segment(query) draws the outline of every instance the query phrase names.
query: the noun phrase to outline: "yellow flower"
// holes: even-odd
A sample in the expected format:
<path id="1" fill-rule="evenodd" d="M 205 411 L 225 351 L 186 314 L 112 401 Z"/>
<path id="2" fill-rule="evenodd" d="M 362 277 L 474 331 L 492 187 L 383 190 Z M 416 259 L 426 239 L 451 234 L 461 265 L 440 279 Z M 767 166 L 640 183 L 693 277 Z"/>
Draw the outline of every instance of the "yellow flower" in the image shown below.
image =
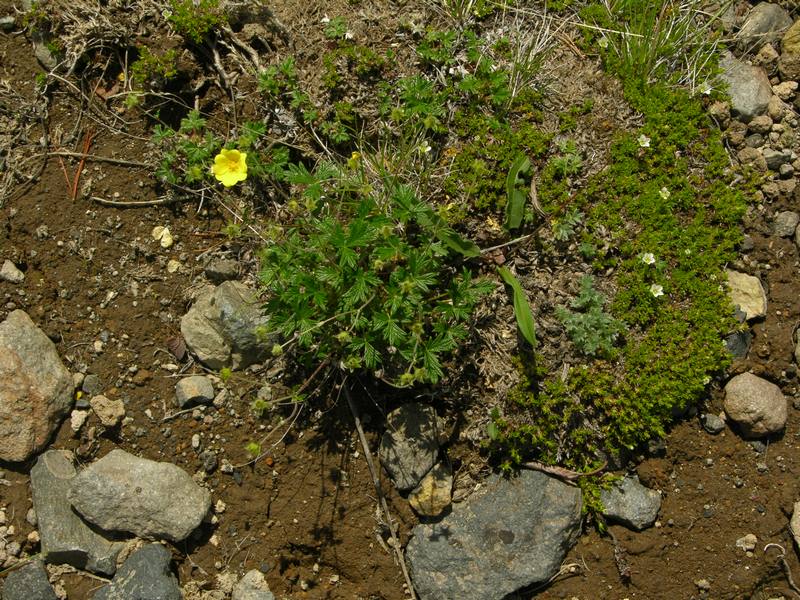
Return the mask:
<path id="1" fill-rule="evenodd" d="M 230 187 L 241 181 L 245 180 L 247 176 L 246 153 L 235 150 L 222 149 L 219 154 L 215 157 L 215 163 L 212 168 L 212 171 L 217 180 L 221 182 L 226 187 Z"/>

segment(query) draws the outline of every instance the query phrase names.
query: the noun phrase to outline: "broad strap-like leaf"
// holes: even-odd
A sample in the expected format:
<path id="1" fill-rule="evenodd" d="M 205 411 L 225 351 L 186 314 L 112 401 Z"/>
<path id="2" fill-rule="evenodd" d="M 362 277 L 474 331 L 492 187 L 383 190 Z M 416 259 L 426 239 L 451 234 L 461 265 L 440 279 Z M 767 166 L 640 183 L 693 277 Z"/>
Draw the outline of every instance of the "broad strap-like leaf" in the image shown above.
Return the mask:
<path id="1" fill-rule="evenodd" d="M 535 329 L 533 315 L 525 292 L 517 279 L 507 267 L 498 267 L 498 272 L 505 283 L 512 287 L 513 295 L 513 302 L 515 315 L 518 327 L 523 336 L 531 345 L 535 347 L 536 343 Z"/>
<path id="2" fill-rule="evenodd" d="M 519 228 L 523 220 L 526 194 L 518 188 L 520 174 L 528 171 L 531 165 L 530 160 L 525 156 L 521 154 L 513 163 L 508 173 L 506 181 L 506 187 L 507 197 L 505 226 L 507 230 L 513 230 Z"/>

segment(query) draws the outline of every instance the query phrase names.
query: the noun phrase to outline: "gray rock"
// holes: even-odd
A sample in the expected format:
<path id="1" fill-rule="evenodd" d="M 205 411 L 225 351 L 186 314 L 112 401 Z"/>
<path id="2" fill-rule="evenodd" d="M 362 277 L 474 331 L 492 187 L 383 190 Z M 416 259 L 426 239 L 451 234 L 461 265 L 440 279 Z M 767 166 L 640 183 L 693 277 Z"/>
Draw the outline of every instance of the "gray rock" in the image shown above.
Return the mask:
<path id="1" fill-rule="evenodd" d="M 186 472 L 171 463 L 161 463 L 137 457 L 119 449 L 115 449 L 82 471 L 72 482 L 67 496 L 75 509 L 87 520 L 104 530 L 129 532 L 141 537 L 164 539 L 176 542 L 185 539 L 200 523 L 210 508 L 211 500 L 209 492 L 198 486 Z"/>
<path id="2" fill-rule="evenodd" d="M 425 475 L 434 465 L 438 455 L 441 427 L 433 408 L 427 405 L 415 403 L 409 403 L 387 414 L 387 430 L 383 435 L 379 449 L 379 457 L 382 464 L 389 474 L 397 488 L 402 491 L 410 490 L 417 486 Z"/>
<path id="3" fill-rule="evenodd" d="M 89 397 L 95 396 L 101 394 L 103 390 L 103 384 L 99 377 L 95 374 L 89 374 L 85 376 L 82 385 L 82 391 Z"/>
<path id="4" fill-rule="evenodd" d="M 24 273 L 17 268 L 11 260 L 5 260 L 0 268 L 0 280 L 15 284 L 23 282 L 25 278 Z"/>
<path id="5" fill-rule="evenodd" d="M 58 597 L 50 584 L 46 570 L 40 561 L 33 561 L 23 567 L 8 574 L 5 579 L 5 583 L 2 588 L 2 600 L 58 600 Z"/>
<path id="6" fill-rule="evenodd" d="M 15 17 L 11 15 L 7 15 L 0 18 L 0 31 L 7 33 L 12 32 L 16 25 Z"/>
<path id="7" fill-rule="evenodd" d="M 207 278 L 214 283 L 218 284 L 228 280 L 233 280 L 237 278 L 239 266 L 237 261 L 231 259 L 215 258 L 210 261 L 205 267 L 204 271 Z"/>
<path id="8" fill-rule="evenodd" d="M 766 2 L 761 2 L 751 10 L 736 37 L 741 47 L 757 47 L 764 43 L 776 41 L 780 38 L 782 33 L 792 25 L 792 19 L 789 13 L 779 5 Z"/>
<path id="9" fill-rule="evenodd" d="M 77 568 L 91 571 L 105 575 L 112 575 L 116 569 L 116 557 L 122 548 L 122 544 L 109 539 L 94 530 L 74 512 L 67 498 L 69 487 L 77 473 L 69 454 L 59 450 L 50 450 L 40 456 L 30 473 L 33 501 L 41 543 L 41 556 L 46 562 L 56 564 L 69 564 Z"/>
<path id="10" fill-rule="evenodd" d="M 406 558 L 413 583 L 421 600 L 498 600 L 521 588 L 547 581 L 558 571 L 567 552 L 579 537 L 582 505 L 580 490 L 537 471 L 522 471 L 519 476 L 509 480 L 495 476 L 491 477 L 483 488 L 459 505 L 439 523 L 416 525 L 406 551 Z"/>
<path id="11" fill-rule="evenodd" d="M 748 124 L 748 130 L 763 135 L 768 134 L 771 130 L 773 122 L 769 115 L 760 115 L 753 118 Z"/>
<path id="12" fill-rule="evenodd" d="M 766 162 L 767 168 L 773 171 L 778 171 L 783 164 L 790 163 L 792 159 L 791 151 L 785 150 L 778 150 L 768 147 L 762 148 L 762 154 Z"/>
<path id="13" fill-rule="evenodd" d="M 763 114 L 766 110 L 772 94 L 771 84 L 767 75 L 763 68 L 749 65 L 735 58 L 730 52 L 726 52 L 720 62 L 723 72 L 721 76 L 724 82 L 728 84 L 731 101 L 731 110 L 733 115 L 738 117 L 745 122 L 749 122 L 753 117 Z"/>
<path id="14" fill-rule="evenodd" d="M 793 211 L 782 211 L 775 216 L 774 229 L 775 235 L 782 237 L 791 237 L 794 233 L 800 220 L 800 215 Z"/>
<path id="15" fill-rule="evenodd" d="M 181 600 L 182 594 L 176 578 L 170 569 L 171 555 L 169 551 L 159 544 L 148 544 L 132 554 L 120 568 L 110 584 L 102 587 L 93 595 L 93 600 Z"/>
<path id="16" fill-rule="evenodd" d="M 600 499 L 604 507 L 603 514 L 609 520 L 620 523 L 628 527 L 639 531 L 649 527 L 655 522 L 661 505 L 661 496 L 657 491 L 646 488 L 639 482 L 638 477 L 627 475 L 622 481 L 618 482 L 609 490 L 601 490 Z"/>
<path id="17" fill-rule="evenodd" d="M 737 152 L 737 157 L 742 164 L 751 165 L 757 170 L 761 172 L 766 172 L 768 168 L 766 161 L 761 151 L 755 148 L 747 146 Z"/>
<path id="18" fill-rule="evenodd" d="M 707 432 L 713 435 L 721 433 L 725 428 L 725 421 L 717 415 L 710 413 L 708 413 L 701 416 L 701 419 L 703 427 Z"/>
<path id="19" fill-rule="evenodd" d="M 200 296 L 190 310 L 181 320 L 181 332 L 188 348 L 197 355 L 198 359 L 209 368 L 217 370 L 227 366 L 236 369 L 244 368 L 264 358 L 272 343 L 256 335 L 258 330 L 265 330 L 268 320 L 261 310 L 260 303 L 255 293 L 240 282 L 227 281 Z"/>
<path id="20" fill-rule="evenodd" d="M 733 358 L 738 359 L 744 359 L 748 354 L 752 340 L 752 333 L 748 330 L 744 330 L 742 331 L 736 331 L 725 337 L 726 348 Z"/>
<path id="21" fill-rule="evenodd" d="M 200 404 L 210 404 L 214 398 L 214 389 L 211 380 L 204 376 L 198 375 L 194 375 L 179 380 L 175 387 L 177 404 L 182 408 L 186 408 Z"/>
<path id="22" fill-rule="evenodd" d="M 724 407 L 727 416 L 739 426 L 745 438 L 763 437 L 783 430 L 787 419 L 787 400 L 778 386 L 750 373 L 743 373 L 732 378 L 725 386 L 725 394 Z"/>
<path id="23" fill-rule="evenodd" d="M 231 600 L 274 600 L 274 596 L 270 590 L 263 574 L 259 571 L 254 569 L 245 574 L 239 582 L 233 587 Z"/>
<path id="24" fill-rule="evenodd" d="M 767 313 L 767 298 L 760 280 L 756 277 L 735 271 L 727 270 L 728 282 L 728 292 L 732 303 L 740 308 L 745 314 L 747 320 L 751 320 L 765 317 Z"/>
<path id="25" fill-rule="evenodd" d="M 73 378 L 61 361 L 53 343 L 31 320 L 27 313 L 15 309 L 0 325 L 0 460 L 16 462 L 25 460 L 45 447 L 54 431 L 58 428 L 70 410 L 73 399 Z"/>

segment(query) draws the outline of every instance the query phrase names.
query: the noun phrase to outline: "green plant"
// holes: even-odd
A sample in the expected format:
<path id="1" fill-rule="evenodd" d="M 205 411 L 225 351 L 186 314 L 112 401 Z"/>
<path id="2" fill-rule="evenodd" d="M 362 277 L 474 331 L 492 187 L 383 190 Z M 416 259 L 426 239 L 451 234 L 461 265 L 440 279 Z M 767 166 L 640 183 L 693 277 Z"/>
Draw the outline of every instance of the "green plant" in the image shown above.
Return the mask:
<path id="1" fill-rule="evenodd" d="M 581 223 L 585 215 L 573 206 L 560 218 L 553 222 L 553 237 L 560 242 L 567 242 L 575 233 L 577 228 Z"/>
<path id="2" fill-rule="evenodd" d="M 594 278 L 589 275 L 585 275 L 581 278 L 579 295 L 571 301 L 570 305 L 574 311 L 561 307 L 557 308 L 556 313 L 565 328 L 570 339 L 582 353 L 588 356 L 602 356 L 607 357 L 611 355 L 616 341 L 620 333 L 624 332 L 624 325 L 609 314 L 604 311 L 605 298 L 593 288 Z"/>
<path id="3" fill-rule="evenodd" d="M 332 40 L 339 39 L 344 39 L 348 32 L 348 28 L 346 20 L 341 15 L 329 20 L 325 25 L 324 31 L 325 37 Z"/>
<path id="4" fill-rule="evenodd" d="M 355 168 L 328 163 L 319 165 L 313 172 L 301 164 L 290 166 L 288 178 L 300 194 L 288 207 L 295 212 L 295 220 L 280 242 L 263 249 L 261 280 L 269 296 L 266 305 L 272 327 L 300 354 L 315 363 L 326 361 L 344 371 L 378 371 L 382 378 L 404 388 L 416 382 L 437 382 L 443 375 L 441 359 L 469 334 L 466 321 L 479 297 L 493 287 L 489 282 L 473 279 L 469 269 L 452 266 L 451 249 L 462 255 L 475 255 L 478 249 L 449 229 L 433 210 L 418 198 L 413 189 L 384 172 L 377 181 L 370 181 L 359 161 Z"/>
<path id="5" fill-rule="evenodd" d="M 574 141 L 569 139 L 559 141 L 557 145 L 560 155 L 552 159 L 552 164 L 555 176 L 562 179 L 574 176 L 580 173 L 583 163 L 576 145 Z"/>
<path id="6" fill-rule="evenodd" d="M 263 398 L 255 398 L 251 403 L 251 409 L 256 416 L 263 418 L 272 408 L 272 404 L 267 400 Z"/>
<path id="7" fill-rule="evenodd" d="M 225 367 L 221 369 L 219 373 L 219 377 L 222 382 L 223 383 L 227 383 L 230 379 L 233 373 L 231 369 L 229 367 Z"/>
<path id="8" fill-rule="evenodd" d="M 256 458 L 260 456 L 262 448 L 260 444 L 256 442 L 251 441 L 245 445 L 244 449 L 252 458 Z"/>
<path id="9" fill-rule="evenodd" d="M 194 44 L 199 45 L 206 41 L 215 28 L 222 27 L 228 22 L 221 8 L 218 0 L 170 0 L 170 12 L 168 19 L 176 31 L 188 41 Z"/>
<path id="10" fill-rule="evenodd" d="M 178 53 L 175 49 L 171 49 L 159 54 L 155 54 L 150 51 L 149 47 L 145 46 L 140 48 L 139 57 L 131 66 L 131 76 L 136 85 L 140 87 L 150 87 L 161 88 L 166 83 L 177 75 L 177 70 L 176 66 L 178 57 Z"/>

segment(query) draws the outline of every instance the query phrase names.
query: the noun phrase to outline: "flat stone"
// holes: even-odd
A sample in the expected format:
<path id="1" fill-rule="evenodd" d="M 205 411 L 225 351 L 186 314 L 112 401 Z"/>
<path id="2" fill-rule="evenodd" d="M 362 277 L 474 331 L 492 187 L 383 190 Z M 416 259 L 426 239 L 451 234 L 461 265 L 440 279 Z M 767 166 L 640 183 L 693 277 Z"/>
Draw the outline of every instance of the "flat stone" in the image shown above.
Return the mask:
<path id="1" fill-rule="evenodd" d="M 63 364 L 52 341 L 38 328 L 24 311 L 14 309 L 0 325 L 0 460 L 15 462 L 23 461 L 46 447 L 52 435 L 69 412 L 73 401 L 73 383 L 72 376 Z"/>
<path id="2" fill-rule="evenodd" d="M 122 421 L 126 413 L 124 403 L 118 399 L 110 399 L 102 395 L 98 395 L 91 398 L 90 405 L 93 411 L 98 417 L 103 425 L 110 428 L 118 426 Z"/>
<path id="3" fill-rule="evenodd" d="M 33 561 L 18 569 L 10 572 L 5 578 L 5 582 L 2 588 L 2 600 L 58 600 L 58 597 L 50 584 L 46 570 L 40 561 Z"/>
<path id="4" fill-rule="evenodd" d="M 792 159 L 790 151 L 784 150 L 777 150 L 773 148 L 767 147 L 762 149 L 762 153 L 768 169 L 774 171 L 778 171 L 783 164 L 790 163 Z"/>
<path id="5" fill-rule="evenodd" d="M 402 491 L 410 490 L 417 486 L 425 475 L 434 465 L 438 455 L 441 425 L 432 406 L 416 403 L 410 403 L 402 406 L 387 415 L 387 429 L 383 435 L 379 449 L 379 459 L 398 489 Z"/>
<path id="6" fill-rule="evenodd" d="M 656 519 L 661 505 L 661 496 L 657 491 L 647 488 L 640 483 L 637 477 L 628 475 L 608 490 L 601 490 L 600 499 L 604 507 L 603 514 L 609 520 L 620 523 L 629 528 L 639 531 L 652 526 Z"/>
<path id="7" fill-rule="evenodd" d="M 177 405 L 182 408 L 186 408 L 201 404 L 210 404 L 214 399 L 214 389 L 211 380 L 204 376 L 197 375 L 184 378 L 178 381 L 175 387 Z"/>
<path id="8" fill-rule="evenodd" d="M 735 271 L 727 270 L 728 282 L 728 291 L 731 302 L 745 313 L 746 320 L 751 320 L 765 317 L 767 313 L 767 298 L 760 280 L 756 277 Z"/>
<path id="9" fill-rule="evenodd" d="M 724 340 L 728 351 L 734 359 L 744 359 L 748 354 L 752 340 L 752 333 L 748 330 L 741 331 L 736 331 L 726 336 Z"/>
<path id="10" fill-rule="evenodd" d="M 780 38 L 781 34 L 792 25 L 792 19 L 789 13 L 779 5 L 768 2 L 761 2 L 750 11 L 736 36 L 740 47 L 758 47 L 766 43 L 776 41 Z"/>
<path id="11" fill-rule="evenodd" d="M 148 544 L 133 553 L 120 568 L 110 584 L 99 588 L 92 600 L 181 600 L 182 594 L 176 578 L 170 569 L 171 555 L 167 549 L 159 544 Z"/>
<path id="12" fill-rule="evenodd" d="M 234 586 L 232 592 L 231 600 L 274 600 L 274 596 L 269 587 L 262 573 L 258 570 L 253 569 L 246 573 Z"/>
<path id="13" fill-rule="evenodd" d="M 781 54 L 778 65 L 780 74 L 784 80 L 796 80 L 800 79 L 800 18 L 794 22 L 794 23 L 785 33 L 781 41 Z"/>
<path id="14" fill-rule="evenodd" d="M 787 400 L 778 386 L 751 373 L 743 373 L 732 378 L 725 386 L 724 408 L 728 418 L 738 425 L 744 437 L 749 438 L 764 437 L 782 431 L 787 419 Z"/>
<path id="15" fill-rule="evenodd" d="M 181 320 L 181 332 L 187 346 L 206 367 L 216 370 L 226 367 L 237 369 L 244 368 L 266 357 L 268 349 L 272 347 L 270 340 L 259 337 L 257 332 L 266 330 L 268 319 L 262 311 L 261 303 L 256 294 L 242 283 L 235 281 L 227 281 L 201 295 L 189 311 Z"/>
<path id="16" fill-rule="evenodd" d="M 566 554 L 579 537 L 582 505 L 580 490 L 540 472 L 523 470 L 518 477 L 507 479 L 491 476 L 482 488 L 462 503 L 454 506 L 453 511 L 438 523 L 416 525 L 406 549 L 406 560 L 414 586 L 421 600 L 500 600 L 516 590 L 549 580 L 559 569 Z"/>
<path id="17" fill-rule="evenodd" d="M 731 113 L 745 122 L 749 122 L 753 118 L 764 113 L 772 96 L 772 89 L 768 76 L 763 68 L 746 64 L 733 56 L 730 52 L 726 52 L 720 61 L 720 65 L 723 70 L 721 77 L 728 85 L 731 102 Z"/>
<path id="18" fill-rule="evenodd" d="M 774 228 L 775 235 L 782 237 L 789 237 L 793 236 L 800 220 L 800 214 L 793 211 L 782 211 L 775 215 Z"/>
<path id="19" fill-rule="evenodd" d="M 237 261 L 231 259 L 215 258 L 210 261 L 205 267 L 204 271 L 207 278 L 214 283 L 218 284 L 228 280 L 235 280 L 238 276 L 239 265 Z"/>
<path id="20" fill-rule="evenodd" d="M 800 502 L 796 502 L 793 506 L 793 511 L 792 516 L 790 522 L 790 530 L 796 545 L 800 548 Z"/>
<path id="21" fill-rule="evenodd" d="M 174 464 L 157 462 L 137 457 L 119 449 L 114 449 L 104 457 L 86 468 L 71 482 L 68 497 L 73 506 L 86 520 L 107 531 L 126 531 L 145 538 L 166 539 L 175 542 L 183 540 L 199 525 L 210 508 L 211 500 L 209 492 L 197 485 L 187 473 Z"/>
<path id="22" fill-rule="evenodd" d="M 771 130 L 773 123 L 772 119 L 767 115 L 760 115 L 753 118 L 748 124 L 748 130 L 761 134 L 768 134 Z"/>
<path id="23" fill-rule="evenodd" d="M 31 471 L 31 488 L 41 545 L 42 559 L 51 564 L 67 564 L 104 575 L 112 575 L 116 569 L 116 557 L 123 546 L 91 528 L 72 508 L 67 496 L 70 485 L 77 473 L 69 453 L 59 450 L 50 450 L 40 456 Z"/>
<path id="24" fill-rule="evenodd" d="M 450 507 L 453 478 L 452 471 L 449 465 L 445 463 L 439 463 L 431 469 L 414 490 L 408 496 L 409 503 L 418 515 L 426 517 L 437 517 Z"/>
<path id="25" fill-rule="evenodd" d="M 767 163 L 761 151 L 755 148 L 747 146 L 748 147 L 743 148 L 737 152 L 737 158 L 742 164 L 751 165 L 757 170 L 761 172 L 766 172 L 768 169 Z"/>
<path id="26" fill-rule="evenodd" d="M 0 268 L 0 280 L 15 284 L 23 282 L 25 278 L 24 273 L 17 268 L 11 260 L 5 260 Z"/>

